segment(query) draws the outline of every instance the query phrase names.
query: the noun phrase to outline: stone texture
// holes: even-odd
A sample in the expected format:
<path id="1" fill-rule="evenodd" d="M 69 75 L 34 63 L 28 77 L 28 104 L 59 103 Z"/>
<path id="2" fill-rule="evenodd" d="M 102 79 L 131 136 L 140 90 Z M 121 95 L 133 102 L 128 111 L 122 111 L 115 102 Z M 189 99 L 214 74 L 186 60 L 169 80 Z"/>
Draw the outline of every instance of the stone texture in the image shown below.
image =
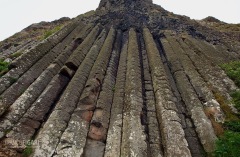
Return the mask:
<path id="1" fill-rule="evenodd" d="M 59 31 L 40 43 L 25 42 L 22 46 L 18 45 L 13 49 L 11 45 L 8 52 L 24 50 L 24 54 L 12 61 L 8 72 L 0 78 L 0 156 L 23 156 L 24 149 L 33 149 L 31 156 L 55 156 L 110 157 L 115 156 L 132 157 L 136 156 L 167 157 L 202 157 L 213 152 L 216 138 L 214 126 L 219 122 L 225 122 L 225 115 L 221 108 L 221 101 L 217 99 L 216 93 L 220 94 L 234 112 L 238 112 L 231 105 L 231 92 L 238 89 L 219 66 L 220 64 L 239 59 L 240 51 L 240 43 L 222 33 L 204 26 L 184 16 L 176 15 L 165 10 L 161 7 L 153 4 L 151 0 L 101 0 L 100 5 L 95 11 L 91 11 L 77 17 Z M 214 110 L 213 118 L 209 116 L 206 110 Z M 37 44 L 27 51 L 29 44 Z M 26 147 L 25 141 L 34 142 Z"/>
<path id="2" fill-rule="evenodd" d="M 125 96 L 123 112 L 123 122 L 121 152 L 121 156 L 147 156 L 147 150 L 146 135 L 144 131 L 144 127 L 141 123 L 141 115 L 143 106 L 142 89 L 140 62 L 140 59 L 138 45 L 138 41 L 136 32 L 132 27 L 129 32 L 129 42 L 128 47 L 127 66 L 126 79 L 125 90 Z"/>
<path id="3" fill-rule="evenodd" d="M 114 89 L 114 96 L 111 111 L 111 113 L 109 125 L 107 138 L 105 152 L 104 156 L 106 157 L 110 157 L 116 155 L 116 156 L 120 156 L 121 142 L 122 135 L 121 134 L 123 120 L 122 122 L 123 115 L 122 117 L 123 109 L 124 97 L 124 93 L 126 74 L 127 55 L 128 39 L 128 35 L 127 33 L 123 35 L 122 47 L 121 52 L 117 74 L 116 83 Z"/>
<path id="4" fill-rule="evenodd" d="M 191 156 L 186 139 L 185 138 L 184 132 L 182 128 L 180 123 L 180 119 L 177 114 L 176 105 L 172 99 L 173 98 L 173 94 L 169 86 L 169 83 L 158 51 L 150 32 L 147 28 L 144 28 L 144 38 L 149 61 L 153 83 L 153 86 L 156 99 L 156 106 L 158 118 L 158 122 L 160 123 L 161 134 L 163 138 L 164 151 L 166 156 Z M 178 144 L 175 143 L 178 142 Z"/>
<path id="5" fill-rule="evenodd" d="M 181 63 L 176 57 L 176 50 L 174 49 L 169 48 L 167 52 L 166 50 L 166 55 L 168 59 L 172 66 L 171 69 L 173 72 L 178 88 L 183 100 L 191 114 L 191 119 L 192 117 L 197 132 L 203 146 L 207 152 L 211 152 L 214 150 L 215 146 L 216 135 L 215 134 L 212 125 L 210 121 L 205 114 L 203 110 L 203 107 L 194 90 L 185 73 L 184 72 L 183 67 Z M 167 41 L 163 38 L 161 41 L 165 49 L 168 45 L 169 46 Z"/>
<path id="6" fill-rule="evenodd" d="M 85 105 L 96 106 L 96 102 L 100 91 L 100 87 L 102 86 L 103 79 L 106 71 L 109 58 L 111 55 L 111 51 L 107 51 L 106 47 L 107 48 L 112 49 L 115 36 L 115 30 L 111 29 L 108 34 L 104 43 L 102 43 L 103 41 L 101 38 L 98 38 L 98 41 L 103 44 L 100 51 L 96 61 L 93 66 L 87 82 L 85 87 L 81 95 L 76 108 L 73 113 L 68 125 L 61 138 L 57 148 L 57 156 L 62 156 L 60 155 L 66 154 L 69 156 L 74 156 L 78 154 L 81 155 L 84 153 L 84 149 L 91 119 L 92 119 L 93 112 L 95 109 L 91 112 L 87 111 L 82 106 Z M 96 138 L 99 138 L 99 131 L 101 135 L 101 132 L 95 127 L 91 129 L 97 134 L 92 135 Z M 93 57 L 93 54 L 88 54 L 87 58 L 88 57 Z M 99 73 L 100 68 L 105 68 L 101 69 L 101 73 Z M 105 39 L 105 36 L 103 36 L 102 39 Z M 92 53 L 96 53 L 93 50 Z M 99 66 L 100 63 L 103 66 Z M 89 117 L 89 122 L 88 120 Z"/>

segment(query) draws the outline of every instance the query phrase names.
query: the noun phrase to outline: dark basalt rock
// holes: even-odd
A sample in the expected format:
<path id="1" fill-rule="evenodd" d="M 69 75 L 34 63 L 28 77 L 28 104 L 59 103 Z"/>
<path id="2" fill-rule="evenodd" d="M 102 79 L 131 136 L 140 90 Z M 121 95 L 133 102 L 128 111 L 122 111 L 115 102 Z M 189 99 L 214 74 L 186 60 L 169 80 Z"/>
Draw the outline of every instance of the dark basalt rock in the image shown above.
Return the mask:
<path id="1" fill-rule="evenodd" d="M 215 124 L 223 122 L 225 117 L 221 108 L 222 102 L 216 97 L 220 95 L 227 101 L 231 102 L 230 93 L 238 88 L 226 75 L 218 65 L 227 62 L 240 59 L 240 42 L 221 32 L 206 26 L 185 16 L 176 15 L 165 10 L 160 6 L 153 4 L 151 0 L 102 0 L 97 9 L 77 17 L 59 31 L 41 42 L 13 61 L 8 72 L 0 78 L 0 156 L 22 156 L 28 149 L 32 151 L 31 156 L 82 156 L 86 157 L 97 156 L 111 157 L 115 156 L 162 157 L 204 156 L 208 153 L 213 152 L 218 131 Z M 20 142 L 32 140 L 35 142 L 27 146 Z M 4 49 L 9 49 L 12 45 L 4 45 Z M 234 107 L 227 103 L 233 111 Z M 207 18 L 212 22 L 216 20 Z M 59 21 L 69 20 L 64 18 Z M 46 24 L 41 22 L 41 26 Z"/>

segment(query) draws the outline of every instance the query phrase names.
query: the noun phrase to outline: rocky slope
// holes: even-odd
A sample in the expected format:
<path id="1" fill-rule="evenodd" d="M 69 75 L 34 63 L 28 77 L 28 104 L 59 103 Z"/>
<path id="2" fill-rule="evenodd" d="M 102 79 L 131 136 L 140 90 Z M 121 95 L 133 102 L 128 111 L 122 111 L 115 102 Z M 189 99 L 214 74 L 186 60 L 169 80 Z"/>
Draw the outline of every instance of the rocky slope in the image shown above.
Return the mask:
<path id="1" fill-rule="evenodd" d="M 233 40 L 234 41 L 240 41 L 240 24 L 229 24 L 221 21 L 213 17 L 208 17 L 202 20 L 198 21 L 201 25 L 205 26 L 214 30 L 217 31 L 221 32 L 223 34 L 223 38 L 229 38 Z"/>
<path id="2" fill-rule="evenodd" d="M 18 56 L 24 52 L 24 50 L 33 48 L 35 46 L 42 40 L 48 36 L 55 32 L 65 25 L 70 21 L 70 18 L 65 17 L 51 22 L 42 22 L 34 24 L 31 25 L 21 31 L 6 39 L 0 42 L 0 58 L 4 58 L 15 59 L 14 54 L 12 57 L 11 54 L 18 53 L 20 54 L 16 56 Z"/>
<path id="3" fill-rule="evenodd" d="M 232 80 L 228 77 L 218 65 L 240 59 L 240 43 L 232 38 L 222 38 L 222 33 L 191 20 L 187 17 L 173 14 L 168 12 L 159 6 L 152 4 L 152 0 L 101 0 L 100 5 L 96 10 L 77 17 L 55 34 L 49 37 L 16 59 L 10 64 L 8 72 L 0 78 L 0 156 L 7 156 L 76 156 L 93 157 L 100 156 L 111 157 L 116 156 L 159 157 L 163 156 L 168 157 L 199 157 L 209 155 L 214 151 L 217 138 L 221 133 L 221 124 L 228 118 L 226 113 L 230 111 L 233 116 L 238 112 L 231 103 L 232 99 L 230 93 L 238 89 Z"/>

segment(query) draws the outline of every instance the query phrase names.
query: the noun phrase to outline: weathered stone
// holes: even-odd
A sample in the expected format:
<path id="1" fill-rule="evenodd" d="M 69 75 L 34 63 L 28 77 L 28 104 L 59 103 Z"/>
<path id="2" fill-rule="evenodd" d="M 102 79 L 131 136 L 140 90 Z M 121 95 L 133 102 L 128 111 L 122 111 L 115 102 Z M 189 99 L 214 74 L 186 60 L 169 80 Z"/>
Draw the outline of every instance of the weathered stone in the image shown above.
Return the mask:
<path id="1" fill-rule="evenodd" d="M 164 155 L 162 155 L 160 150 L 159 152 L 159 144 L 150 144 L 150 147 L 151 157 L 161 157 Z"/>
<path id="2" fill-rule="evenodd" d="M 93 28 L 93 29 L 90 33 L 80 45 L 73 53 L 68 60 L 67 60 L 65 65 L 69 68 L 75 71 L 76 71 L 79 65 L 81 64 L 87 53 L 90 49 L 94 42 L 100 31 L 100 29 L 98 25 Z M 93 26 L 89 26 L 90 28 Z"/>
<path id="3" fill-rule="evenodd" d="M 132 27 L 129 32 L 129 42 L 128 47 L 127 66 L 126 81 L 125 90 L 125 97 L 123 113 L 123 130 L 122 139 L 121 152 L 121 156 L 147 156 L 147 150 L 146 135 L 144 131 L 144 127 L 141 123 L 141 114 L 143 106 L 143 100 L 141 91 L 142 91 L 141 73 L 140 66 L 140 60 L 137 37 L 135 30 Z"/>
<path id="4" fill-rule="evenodd" d="M 86 142 L 86 147 L 91 147 L 84 152 L 84 156 L 89 157 L 91 157 L 102 156 L 102 155 L 104 152 L 105 144 L 99 141 L 96 141 L 88 140 L 87 144 Z"/>
<path id="5" fill-rule="evenodd" d="M 29 51 L 29 52 L 22 55 L 15 60 L 11 63 L 10 67 L 14 68 L 10 70 L 5 76 L 0 78 L 0 93 L 1 93 L 7 89 L 12 83 L 12 78 L 16 79 L 18 78 L 40 59 L 55 46 L 63 40 L 67 40 L 66 37 L 71 38 L 73 34 L 69 34 L 77 26 L 78 22 L 74 21 L 71 24 L 63 28 L 62 31 L 60 31 L 56 34 L 40 43 L 34 48 Z M 39 70 L 38 68 L 37 72 Z"/>
<path id="6" fill-rule="evenodd" d="M 56 106 L 55 110 L 53 111 L 48 120 L 45 124 L 48 127 L 45 127 L 46 129 L 41 130 L 41 132 L 37 138 L 37 140 L 42 140 L 43 138 L 45 142 L 41 145 L 36 148 L 36 155 L 40 153 L 43 154 L 53 154 L 54 151 L 59 141 L 63 131 L 66 129 L 67 123 L 70 119 L 70 116 L 66 116 L 67 120 L 63 120 L 60 116 L 59 118 L 53 116 L 52 117 L 53 113 L 61 111 L 65 114 L 68 115 L 73 112 L 78 102 L 79 97 L 75 95 L 80 95 L 84 88 L 84 86 L 87 80 L 87 76 L 89 75 L 91 67 L 96 59 L 98 54 L 93 54 L 96 52 L 94 51 L 89 51 L 92 52 L 88 54 L 83 62 L 78 69 L 67 88 L 64 92 L 63 95 Z M 53 140 L 47 138 L 53 135 L 50 131 L 52 124 L 50 123 L 56 123 L 60 126 L 55 128 L 55 132 L 59 133 L 52 136 L 57 137 Z M 45 147 L 49 147 L 46 149 L 45 151 Z M 80 82 L 79 84 L 79 80 L 81 80 Z M 47 146 L 51 145 L 51 147 Z M 103 38 L 105 38 L 104 35 Z"/>
<path id="7" fill-rule="evenodd" d="M 61 70 L 61 74 L 63 74 L 63 75 L 68 77 L 71 78 L 72 78 L 75 73 L 76 72 L 70 69 L 66 66 L 63 66 Z"/>
<path id="8" fill-rule="evenodd" d="M 163 84 L 168 84 L 165 71 L 164 70 L 164 66 L 159 55 L 159 53 L 151 35 L 148 29 L 144 27 L 144 37 L 147 53 L 149 60 L 150 70 L 151 68 L 152 74 L 151 72 L 153 82 L 153 86 L 155 94 L 156 100 L 156 107 L 158 116 L 158 121 L 161 129 L 161 133 L 163 140 L 163 144 L 164 152 L 166 156 L 191 156 L 186 139 L 185 138 L 184 132 L 180 123 L 180 120 L 175 110 L 168 110 L 168 102 L 166 99 L 167 95 L 164 94 L 166 88 L 161 87 L 165 85 Z M 164 78 L 165 76 L 165 79 L 158 79 L 160 78 Z M 172 95 L 171 92 L 168 94 Z"/>
<path id="9" fill-rule="evenodd" d="M 26 39 L 19 39 L 15 35 L 8 40 L 9 45 L 5 45 L 0 42 L 0 50 L 5 58 L 9 55 L 18 52 L 25 52 L 11 62 L 8 72 L 0 78 L 0 156 L 25 156 L 26 151 L 33 150 L 31 156 L 73 157 L 78 156 L 88 157 L 137 156 L 144 156 L 160 157 L 164 156 L 185 157 L 201 157 L 213 152 L 216 138 L 216 128 L 223 130 L 218 122 L 224 122 L 225 118 L 221 108 L 224 102 L 224 109 L 227 103 L 234 113 L 238 113 L 230 103 L 232 99 L 229 93 L 238 89 L 219 66 L 220 64 L 239 59 L 240 55 L 240 41 L 232 41 L 237 37 L 229 37 L 229 33 L 215 31 L 183 16 L 178 16 L 165 10 L 159 6 L 153 4 L 151 0 L 101 0 L 99 7 L 95 10 L 72 19 L 70 23 L 40 43 Z M 34 140 L 33 144 L 24 145 L 22 141 Z M 34 24 L 33 28 L 37 29 L 45 25 Z M 20 41 L 10 43 L 14 37 Z M 24 31 L 29 32 L 27 27 Z"/>
<path id="10" fill-rule="evenodd" d="M 213 129 L 212 125 L 210 121 L 204 113 L 202 105 L 195 92 L 192 86 L 183 70 L 184 69 L 173 69 L 178 66 L 182 66 L 181 63 L 177 62 L 178 60 L 174 51 L 175 49 L 170 50 L 171 48 L 170 49 L 169 47 L 169 51 L 166 51 L 166 55 L 169 60 L 173 65 L 177 63 L 177 66 L 172 66 L 173 71 L 179 91 L 187 107 L 191 114 L 191 119 L 192 117 L 197 132 L 202 144 L 204 148 L 207 152 L 213 152 L 215 147 L 214 145 L 215 145 L 216 136 Z M 169 46 L 167 41 L 163 39 L 161 39 L 162 42 L 164 46 L 164 48 Z"/>
<path id="11" fill-rule="evenodd" d="M 115 30 L 111 29 L 109 32 L 107 37 L 105 41 L 104 40 L 106 36 L 104 35 L 106 32 L 102 34 L 98 40 L 98 44 L 102 45 L 102 47 L 96 47 L 98 48 L 98 50 L 101 48 L 101 52 L 100 50 L 98 57 L 95 53 L 96 53 L 94 50 L 90 51 L 86 57 L 88 59 L 89 59 L 94 56 L 97 57 L 97 61 L 95 62 L 93 66 L 84 90 L 83 91 L 80 97 L 79 102 L 76 109 L 75 109 L 69 122 L 68 126 L 64 132 L 57 147 L 57 155 L 61 156 L 63 154 L 68 154 L 69 156 L 72 154 L 82 154 L 84 149 L 89 128 L 89 122 L 84 120 L 79 121 L 80 116 L 81 117 L 86 118 L 85 116 L 82 116 L 83 111 L 82 110 L 81 105 L 91 105 L 89 106 L 95 105 L 96 102 L 100 91 L 101 81 L 102 83 L 104 77 L 101 75 L 105 75 L 105 71 L 106 71 L 109 58 L 111 54 L 111 51 L 106 51 L 105 47 L 106 48 L 110 48 L 113 46 L 113 42 L 115 37 Z M 99 73 L 100 68 L 102 68 L 105 67 L 104 69 L 101 69 L 101 73 Z M 101 62 L 102 66 L 100 67 L 98 66 Z M 95 47 L 94 44 L 93 47 Z M 68 147 L 65 146 L 68 145 Z M 80 111 L 82 112 L 77 112 Z M 77 131 L 75 130 L 78 129 Z"/>
<path id="12" fill-rule="evenodd" d="M 115 85 L 115 80 L 117 73 L 116 69 L 118 65 L 119 58 L 120 52 L 121 39 L 122 35 L 121 31 L 118 31 L 117 34 L 116 39 L 114 44 L 110 61 L 109 61 L 107 70 L 103 81 L 102 90 L 99 95 L 98 100 L 96 105 L 96 109 L 94 112 L 89 130 L 87 142 L 87 144 L 89 139 L 96 141 L 106 142 L 108 125 L 109 125 L 110 113 L 114 90 L 113 89 Z M 92 149 L 91 143 L 90 145 L 86 145 L 84 151 L 86 152 L 90 151 L 87 149 Z M 99 150 L 101 152 L 94 152 L 98 154 L 102 157 L 104 152 Z"/>
<path id="13" fill-rule="evenodd" d="M 124 98 L 125 79 L 126 75 L 126 68 L 127 52 L 128 42 L 127 38 L 127 34 L 124 34 L 123 37 L 121 53 L 119 62 L 119 66 L 117 74 L 116 82 L 114 92 L 114 96 L 111 111 L 111 116 L 108 131 L 106 145 L 104 157 L 111 157 L 115 155 L 120 157 L 121 140 L 122 134 L 121 136 L 122 126 L 122 117 Z"/>

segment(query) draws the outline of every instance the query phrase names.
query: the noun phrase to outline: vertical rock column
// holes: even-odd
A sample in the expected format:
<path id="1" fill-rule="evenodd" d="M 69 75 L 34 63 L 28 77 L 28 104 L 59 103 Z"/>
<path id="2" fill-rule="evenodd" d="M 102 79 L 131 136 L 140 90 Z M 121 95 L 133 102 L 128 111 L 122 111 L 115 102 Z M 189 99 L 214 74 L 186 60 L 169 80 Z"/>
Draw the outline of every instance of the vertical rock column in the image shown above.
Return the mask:
<path id="1" fill-rule="evenodd" d="M 113 99 L 114 89 L 117 72 L 118 65 L 120 53 L 121 44 L 122 36 L 122 32 L 118 29 L 114 46 L 105 76 L 102 86 L 102 87 L 93 116 L 91 122 L 85 147 L 84 152 L 85 157 L 94 157 L 98 156 L 100 157 L 104 155 L 104 152 L 107 135 L 107 131 L 108 129 L 111 112 L 110 113 Z"/>
<path id="2" fill-rule="evenodd" d="M 80 43 L 73 39 L 77 37 L 77 39 L 85 38 L 90 31 L 85 30 L 89 27 L 78 26 L 69 36 L 70 40 L 74 40 L 69 44 L 65 42 L 61 44 L 63 46 L 67 45 L 61 53 L 55 60 L 39 77 L 28 89 L 11 107 L 15 107 L 7 115 L 6 119 L 3 121 L 2 126 L 9 130 L 13 123 L 19 120 L 19 123 L 15 126 L 14 126 L 13 130 L 8 133 L 7 138 L 12 138 L 15 140 L 19 140 L 21 139 L 26 141 L 32 139 L 34 139 L 33 135 L 37 132 L 40 127 L 40 125 L 48 115 L 51 111 L 55 104 L 54 103 L 58 98 L 65 87 L 70 80 L 66 77 L 64 75 L 58 74 L 59 70 L 74 50 Z M 37 87 L 38 90 L 34 89 Z M 51 80 L 50 84 L 48 82 Z M 43 91 L 44 87 L 46 89 Z M 37 100 L 34 102 L 35 98 Z"/>
<path id="3" fill-rule="evenodd" d="M 120 58 L 117 75 L 116 82 L 114 90 L 114 95 L 113 102 L 111 110 L 111 115 L 108 132 L 106 146 L 105 151 L 105 155 L 103 156 L 107 157 L 120 156 L 121 148 L 122 127 L 122 120 L 123 116 L 122 116 L 124 100 L 125 82 L 126 77 L 127 61 L 127 57 L 128 39 L 127 41 L 128 36 L 124 34 L 123 37 L 123 41 L 121 53 Z"/>
<path id="4" fill-rule="evenodd" d="M 39 60 L 18 79 L 16 83 L 15 83 L 10 87 L 1 95 L 2 99 L 1 101 L 0 99 L 0 115 L 2 115 L 14 102 L 19 96 L 25 92 L 30 85 L 34 82 L 36 78 L 38 78 L 41 73 L 55 60 L 55 58 L 59 56 L 63 50 L 66 43 L 66 45 L 70 44 L 72 36 L 71 34 L 60 43 L 52 49 L 45 55 Z M 42 47 L 43 50 L 47 49 L 48 48 Z M 28 59 L 31 60 L 31 58 Z"/>
<path id="5" fill-rule="evenodd" d="M 181 123 L 185 133 L 185 137 L 188 143 L 192 156 L 196 156 L 201 157 L 199 156 L 204 156 L 204 150 L 201 143 L 195 130 L 195 127 L 191 118 L 191 114 L 188 110 L 185 103 L 182 100 L 182 98 L 178 90 L 177 85 L 171 72 L 169 63 L 164 56 L 163 56 L 165 60 L 165 66 L 166 72 L 167 70 L 169 74 L 168 77 L 171 81 L 170 84 L 176 98 L 177 102 L 178 114 L 181 120 Z M 196 83 L 197 83 L 195 87 L 195 91 L 199 91 L 199 97 L 204 101 L 203 95 L 199 87 L 204 87 L 204 83 L 198 75 L 197 71 L 196 70 L 187 56 L 184 55 L 184 53 L 180 47 L 176 47 L 176 49 L 180 50 L 178 52 L 178 58 L 183 62 L 181 62 L 185 71 L 189 78 L 190 79 Z M 178 44 L 173 40 L 171 40 L 171 45 L 178 46 Z"/>
<path id="6" fill-rule="evenodd" d="M 201 101 L 199 100 L 197 95 L 194 89 L 185 73 L 181 63 L 178 59 L 177 53 L 178 49 L 175 49 L 170 46 L 168 41 L 167 40 L 162 38 L 161 41 L 163 45 L 167 58 L 171 65 L 171 70 L 173 74 L 176 81 L 176 83 L 182 98 L 188 110 L 191 114 L 191 117 L 193 121 L 196 128 L 196 132 L 198 133 L 198 136 L 206 152 L 212 152 L 214 149 L 216 137 L 211 123 L 207 116 L 205 115 Z"/>
<path id="7" fill-rule="evenodd" d="M 236 90 L 237 88 L 233 81 L 229 78 L 219 66 L 212 64 L 211 60 L 210 60 L 207 58 L 205 56 L 202 51 L 193 41 L 194 40 L 193 37 L 188 36 L 183 42 L 180 42 L 181 45 L 184 50 L 188 55 L 191 60 L 194 64 L 199 73 L 207 84 L 211 86 L 212 89 L 211 90 L 215 92 L 219 92 L 221 95 L 225 95 L 225 96 L 227 99 L 227 101 L 231 101 L 231 98 L 229 94 L 227 93 L 231 93 L 231 92 Z"/>
<path id="8" fill-rule="evenodd" d="M 69 56 L 72 52 L 75 45 L 76 45 L 74 40 L 73 42 L 72 39 L 76 37 L 81 38 L 85 38 L 89 32 L 81 28 L 85 28 L 83 24 L 78 27 L 72 32 L 68 35 L 67 39 L 71 40 L 68 43 L 63 41 L 62 44 L 63 46 L 67 45 L 66 48 L 62 49 L 60 54 L 41 74 L 28 88 L 9 108 L 9 112 L 6 113 L 3 120 L 0 120 L 0 131 L 4 132 L 4 130 L 9 130 L 15 123 L 19 121 L 19 120 L 28 109 L 34 102 L 43 91 L 49 83 L 51 81 L 52 77 L 56 75 L 59 71 L 59 70 L 63 65 Z M 69 43 L 71 41 L 70 45 Z"/>
<path id="9" fill-rule="evenodd" d="M 130 156 L 147 157 L 147 149 L 146 136 L 144 131 L 144 127 L 141 123 L 141 117 L 143 105 L 142 90 L 141 70 L 140 67 L 140 60 L 138 44 L 137 35 L 134 29 L 131 28 L 129 32 L 129 43 L 128 47 L 127 66 L 126 82 L 125 91 L 125 98 L 123 116 L 123 133 L 122 137 L 121 156 Z"/>
<path id="10" fill-rule="evenodd" d="M 160 131 L 156 113 L 155 100 L 154 92 L 152 83 L 152 79 L 151 77 L 149 64 L 146 50 L 143 38 L 141 35 L 140 41 L 141 45 L 142 57 L 142 61 L 143 81 L 144 95 L 145 111 L 144 109 L 145 113 L 143 114 L 147 115 L 141 120 L 148 124 L 147 125 L 148 138 L 149 146 L 149 156 L 154 157 L 161 157 L 163 153 L 162 146 L 162 140 L 160 136 Z"/>
<path id="11" fill-rule="evenodd" d="M 22 75 L 28 70 L 37 62 L 44 56 L 50 52 L 51 49 L 55 47 L 61 45 L 61 43 L 66 37 L 68 35 L 74 30 L 79 23 L 73 22 L 65 27 L 55 34 L 44 40 L 35 47 L 22 55 L 12 62 L 10 66 L 11 70 L 6 74 L 2 77 L 0 79 L 0 93 L 4 92 L 8 87 L 12 85 L 12 83 Z M 36 72 L 40 72 L 39 68 Z"/>
<path id="12" fill-rule="evenodd" d="M 83 155 L 88 132 L 91 119 L 92 119 L 93 111 L 96 106 L 96 102 L 100 91 L 100 87 L 107 69 L 108 63 L 110 58 L 115 37 L 115 29 L 111 28 L 107 36 L 106 40 L 99 38 L 98 40 L 98 44 L 103 45 L 94 49 L 94 51 L 90 50 L 91 54 L 87 56 L 88 60 L 88 63 L 94 64 L 92 68 L 85 87 L 78 101 L 77 107 L 74 111 L 68 124 L 68 126 L 62 135 L 60 142 L 56 150 L 56 156 L 64 156 L 62 155 L 70 156 L 74 156 L 72 157 Z M 99 53 L 98 57 L 93 59 L 93 56 L 97 56 L 95 55 Z M 102 50 L 99 52 L 99 48 Z"/>
<path id="13" fill-rule="evenodd" d="M 73 53 L 66 62 L 65 66 L 66 65 L 69 69 L 76 71 L 79 66 L 84 58 L 85 58 L 86 54 L 87 54 L 91 47 L 94 43 L 100 31 L 100 29 L 98 25 L 94 27 L 90 33 L 85 39 L 82 43 Z"/>
<path id="14" fill-rule="evenodd" d="M 29 141 L 33 139 L 35 134 L 39 129 L 44 120 L 48 115 L 49 111 L 51 111 L 51 107 L 54 107 L 54 103 L 57 99 L 57 98 L 60 94 L 67 84 L 69 80 L 68 78 L 62 75 L 56 75 L 47 87 L 39 97 L 38 99 L 28 111 L 19 121 L 7 135 L 3 142 L 4 143 L 10 146 L 13 144 L 12 141 Z M 19 145 L 17 146 L 19 151 L 24 149 L 27 145 Z"/>
<path id="15" fill-rule="evenodd" d="M 37 136 L 36 141 L 40 141 L 43 142 L 39 144 L 34 150 L 34 156 L 40 156 L 38 155 L 47 156 L 52 156 L 55 151 L 56 148 L 63 133 L 67 127 L 72 114 L 77 105 L 80 96 L 84 88 L 89 75 L 95 60 L 97 56 L 98 52 L 96 54 L 95 51 L 90 51 L 87 56 L 81 63 L 75 74 L 57 103 L 56 106 L 41 130 Z M 87 45 L 91 47 L 93 46 L 91 45 Z M 94 53 L 97 55 L 90 54 Z"/>
<path id="16" fill-rule="evenodd" d="M 144 38 L 150 67 L 154 90 L 156 102 L 156 110 L 159 124 L 160 122 L 161 135 L 163 139 L 164 155 L 165 156 L 183 157 L 187 157 L 191 156 L 185 136 L 184 131 L 181 125 L 181 121 L 179 117 L 178 117 L 176 105 L 173 100 L 173 96 L 166 73 L 157 48 L 152 36 L 148 28 L 144 28 Z"/>

